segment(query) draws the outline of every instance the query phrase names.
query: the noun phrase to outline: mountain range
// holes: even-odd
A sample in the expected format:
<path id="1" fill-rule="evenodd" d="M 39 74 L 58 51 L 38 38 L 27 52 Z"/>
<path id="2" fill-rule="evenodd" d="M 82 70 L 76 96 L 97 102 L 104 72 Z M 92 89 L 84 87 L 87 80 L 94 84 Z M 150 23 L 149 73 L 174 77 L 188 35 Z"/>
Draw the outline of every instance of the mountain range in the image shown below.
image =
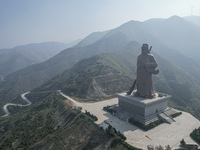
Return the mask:
<path id="1" fill-rule="evenodd" d="M 76 42 L 65 43 L 55 42 L 49 42 L 39 43 L 35 43 L 19 46 L 13 48 L 7 49 L 0 49 L 0 77 L 2 78 L 9 74 L 26 67 L 30 65 L 40 63 L 47 60 L 48 59 L 59 53 L 61 51 L 69 47 L 71 47 L 75 45 L 78 41 Z"/>
<path id="2" fill-rule="evenodd" d="M 182 18 L 177 16 L 173 16 L 167 19 L 153 19 L 142 22 L 136 21 L 131 21 L 111 30 L 100 32 L 95 32 L 89 35 L 74 46 L 69 48 L 65 47 L 62 51 L 56 50 L 56 46 L 44 46 L 49 48 L 50 55 L 47 57 L 46 51 L 42 52 L 41 47 L 29 52 L 23 52 L 20 50 L 4 50 L 0 51 L 1 62 L 7 66 L 13 67 L 16 71 L 8 69 L 7 73 L 1 74 L 3 78 L 0 83 L 0 108 L 7 103 L 25 103 L 19 95 L 30 90 L 32 92 L 26 96 L 33 104 L 27 107 L 8 106 L 12 114 L 7 117 L 0 117 L 0 149 L 126 149 L 137 149 L 127 144 L 119 137 L 119 133 L 111 127 L 105 131 L 94 123 L 91 117 L 75 108 L 73 103 L 61 96 L 56 90 L 60 90 L 64 93 L 79 101 L 85 102 L 92 101 L 99 101 L 115 97 L 115 94 L 127 91 L 136 77 L 136 67 L 137 57 L 141 52 L 141 44 L 146 43 L 153 47 L 151 52 L 155 57 L 158 63 L 159 75 L 153 75 L 154 89 L 158 92 L 162 92 L 172 95 L 168 105 L 181 110 L 189 112 L 200 119 L 200 81 L 199 77 L 200 69 L 200 63 L 198 53 L 199 43 L 195 43 L 199 38 L 200 28 L 193 18 L 188 17 Z M 18 63 L 21 69 L 14 66 L 19 58 L 23 63 Z M 0 115 L 4 115 L 3 109 L 0 109 Z M 34 64 L 31 56 L 34 56 Z M 13 59 L 13 63 L 8 61 Z"/>
<path id="3" fill-rule="evenodd" d="M 199 111 L 196 106 L 199 106 L 199 77 L 200 69 L 197 55 L 193 55 L 197 50 L 199 46 L 198 44 L 193 44 L 199 35 L 200 29 L 197 25 L 182 18 L 177 16 L 173 16 L 167 19 L 152 19 L 144 22 L 132 21 L 126 23 L 114 29 L 102 32 L 96 32 L 89 35 L 75 46 L 62 51 L 53 57 L 39 64 L 34 64 L 10 74 L 6 76 L 0 84 L 1 89 L 0 92 L 1 105 L 15 100 L 19 94 L 36 88 L 35 90 L 42 90 L 61 89 L 66 93 L 81 99 L 93 99 L 110 96 L 117 92 L 126 91 L 136 76 L 136 58 L 140 53 L 141 44 L 146 43 L 153 46 L 152 53 L 156 55 L 158 59 L 159 67 L 161 71 L 160 75 L 154 77 L 156 90 L 164 93 L 172 94 L 173 98 L 170 105 L 178 106 L 181 105 L 182 109 L 186 108 L 192 113 L 197 115 Z M 180 43 L 182 43 L 181 48 L 184 44 L 188 44 L 187 47 L 191 46 L 190 53 L 187 53 L 186 48 L 184 49 L 179 48 Z M 188 34 L 193 38 L 189 38 Z M 117 84 L 120 86 L 116 88 Z"/>

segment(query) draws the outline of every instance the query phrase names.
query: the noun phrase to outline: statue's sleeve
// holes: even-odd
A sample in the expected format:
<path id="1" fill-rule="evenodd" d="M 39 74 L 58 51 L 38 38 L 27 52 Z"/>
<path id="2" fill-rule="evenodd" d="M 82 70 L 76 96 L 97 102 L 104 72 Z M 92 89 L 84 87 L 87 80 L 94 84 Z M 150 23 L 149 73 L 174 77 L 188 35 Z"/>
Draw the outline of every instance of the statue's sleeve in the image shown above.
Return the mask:
<path id="1" fill-rule="evenodd" d="M 146 68 L 154 68 L 155 69 L 158 65 L 156 60 L 154 56 L 153 55 L 149 55 L 149 62 L 146 62 L 145 65 Z"/>

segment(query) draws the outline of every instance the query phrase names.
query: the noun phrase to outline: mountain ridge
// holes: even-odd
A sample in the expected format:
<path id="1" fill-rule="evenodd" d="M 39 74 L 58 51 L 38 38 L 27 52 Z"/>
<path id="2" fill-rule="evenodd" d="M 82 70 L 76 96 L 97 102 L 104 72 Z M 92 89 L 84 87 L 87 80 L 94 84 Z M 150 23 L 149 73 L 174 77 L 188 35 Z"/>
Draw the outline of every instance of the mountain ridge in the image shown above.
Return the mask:
<path id="1" fill-rule="evenodd" d="M 66 44 L 68 43 L 52 42 L 45 42 L 41 43 L 33 43 L 25 45 L 23 45 L 8 49 L 0 49 L 0 76 L 3 77 L 11 73 L 26 67 L 30 65 L 40 63 L 47 60 L 48 59 L 59 53 L 61 51 L 67 48 L 73 44 L 70 43 Z"/>

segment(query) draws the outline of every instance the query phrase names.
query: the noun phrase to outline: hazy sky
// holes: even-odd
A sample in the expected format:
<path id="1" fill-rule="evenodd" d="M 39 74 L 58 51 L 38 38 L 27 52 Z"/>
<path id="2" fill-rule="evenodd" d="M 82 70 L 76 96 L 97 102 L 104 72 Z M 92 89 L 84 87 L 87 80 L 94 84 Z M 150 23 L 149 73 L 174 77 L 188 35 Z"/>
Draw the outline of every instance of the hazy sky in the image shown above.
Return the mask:
<path id="1" fill-rule="evenodd" d="M 103 31 L 118 27 L 122 24 L 131 20 L 144 21 L 153 18 L 168 18 L 174 15 L 177 15 L 181 17 L 193 15 L 200 16 L 200 0 L 0 0 L 0 48 L 9 48 L 20 45 L 50 41 L 67 42 L 86 37 L 89 34 L 96 31 Z"/>

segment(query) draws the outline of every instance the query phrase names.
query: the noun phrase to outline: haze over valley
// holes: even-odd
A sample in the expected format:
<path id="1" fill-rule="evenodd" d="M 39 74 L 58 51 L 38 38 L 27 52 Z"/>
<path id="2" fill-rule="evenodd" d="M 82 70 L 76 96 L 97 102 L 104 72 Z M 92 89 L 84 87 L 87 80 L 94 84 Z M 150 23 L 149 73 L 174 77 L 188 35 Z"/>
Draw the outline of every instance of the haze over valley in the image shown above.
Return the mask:
<path id="1" fill-rule="evenodd" d="M 145 43 L 152 47 L 151 53 L 156 57 L 158 64 L 159 74 L 153 77 L 154 87 L 155 91 L 168 94 L 172 96 L 168 102 L 168 106 L 181 111 L 189 113 L 194 117 L 196 123 L 200 118 L 200 35 L 200 16 L 194 15 L 196 12 L 197 4 L 189 8 L 189 14 L 185 15 L 181 10 L 179 13 L 166 13 L 164 16 L 164 6 L 163 11 L 164 17 L 160 16 L 156 17 L 149 17 L 143 13 L 140 20 L 133 14 L 132 19 L 124 17 L 117 22 L 113 17 L 113 24 L 108 25 L 102 21 L 102 26 L 101 31 L 96 29 L 93 24 L 86 26 L 83 19 L 79 18 L 82 22 L 82 29 L 83 31 L 85 26 L 85 33 L 81 32 L 78 37 L 78 32 L 64 31 L 60 32 L 67 23 L 68 30 L 73 29 L 68 26 L 70 23 L 58 22 L 64 18 L 56 16 L 58 20 L 49 25 L 49 27 L 39 29 L 39 27 L 31 28 L 35 31 L 41 32 L 38 37 L 25 26 L 23 34 L 19 35 L 19 39 L 12 39 L 9 46 L 8 40 L 3 40 L 0 52 L 0 135 L 0 149 L 103 149 L 141 149 L 141 147 L 136 147 L 119 132 L 109 126 L 109 129 L 104 130 L 102 124 L 109 124 L 104 122 L 97 125 L 95 122 L 99 119 L 90 113 L 81 111 L 78 103 L 86 104 L 100 102 L 116 98 L 116 93 L 126 92 L 137 77 L 137 58 L 141 53 L 141 46 Z M 25 31 L 30 32 L 33 36 L 33 41 L 28 44 L 31 38 L 24 39 L 24 44 L 22 44 Z M 82 13 L 83 9 L 89 11 L 88 8 L 97 8 L 96 4 L 91 1 L 91 6 L 78 7 Z M 101 14 L 100 7 L 108 9 L 111 3 L 108 2 L 104 5 L 100 3 L 98 9 Z M 48 9 L 42 1 L 38 13 Z M 58 6 L 56 2 L 54 7 L 63 8 L 59 11 L 61 12 L 70 6 Z M 166 2 L 166 10 L 170 6 L 174 7 L 180 3 L 177 0 L 177 4 L 170 5 Z M 58 34 L 53 30 L 50 30 L 55 23 L 59 26 L 56 26 Z M 10 17 L 4 23 L 13 21 Z M 4 117 L 6 109 L 10 112 Z M 9 38 L 5 30 L 4 37 Z M 0 4 L 8 4 L 3 0 Z M 49 8 L 53 8 L 53 3 L 50 4 Z M 142 13 L 146 7 L 141 7 Z M 5 29 L 5 23 L 0 30 Z M 119 2 L 115 5 L 122 7 Z M 51 14 L 53 19 L 57 14 L 55 11 L 55 16 Z M 56 40 L 62 42 L 48 42 Z M 68 12 L 73 12 L 73 9 L 69 9 Z M 26 99 L 31 102 L 27 105 Z M 13 34 L 18 32 L 13 29 Z M 71 1 L 69 5 L 75 5 Z M 143 2 L 135 2 L 135 4 L 139 4 Z M 25 8 L 25 4 L 19 7 Z M 76 26 L 81 25 L 79 21 Z M 150 5 L 153 9 L 156 6 Z M 98 12 L 92 15 L 97 16 Z M 181 7 L 186 8 L 186 4 Z M 2 10 L 2 12 L 7 12 L 7 10 Z M 18 5 L 15 9 L 19 10 Z M 34 2 L 31 2 L 35 8 Z M 41 25 L 43 22 L 37 22 Z M 192 4 L 196 4 L 195 0 Z M 8 13 L 12 16 L 12 12 Z M 24 18 L 28 17 L 24 14 Z"/>

